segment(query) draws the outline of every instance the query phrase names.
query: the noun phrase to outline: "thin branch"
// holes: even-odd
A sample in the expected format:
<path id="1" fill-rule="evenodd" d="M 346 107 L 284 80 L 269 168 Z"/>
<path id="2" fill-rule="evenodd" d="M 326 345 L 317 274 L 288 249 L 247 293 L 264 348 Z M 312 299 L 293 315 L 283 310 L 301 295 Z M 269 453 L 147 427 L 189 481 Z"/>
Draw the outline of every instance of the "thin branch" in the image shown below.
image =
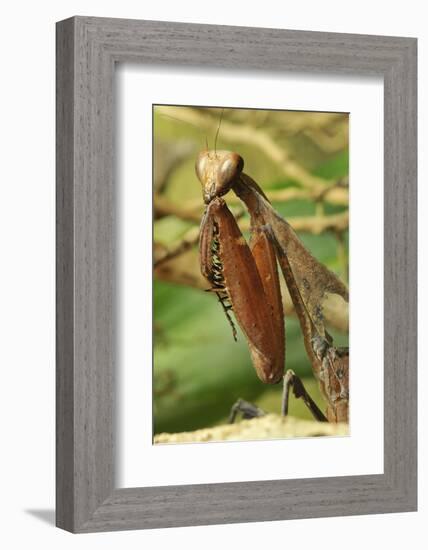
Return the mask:
<path id="1" fill-rule="evenodd" d="M 322 201 L 343 206 L 348 206 L 349 202 L 349 192 L 347 187 L 339 185 L 342 180 L 315 192 L 305 189 L 295 187 L 276 190 L 264 190 L 266 195 L 271 203 L 278 202 L 285 202 L 296 199 L 305 199 L 315 201 Z M 188 200 L 186 204 L 190 211 L 200 209 L 201 199 Z M 227 195 L 227 204 L 240 204 L 240 199 L 232 194 Z"/>
<path id="2" fill-rule="evenodd" d="M 250 144 L 257 147 L 261 150 L 274 162 L 281 168 L 286 177 L 297 180 L 304 187 L 319 192 L 329 184 L 334 184 L 334 181 L 326 181 L 325 179 L 312 175 L 301 166 L 290 158 L 290 154 L 283 145 L 279 146 L 275 141 L 268 133 L 261 129 L 255 130 L 252 126 L 245 124 L 237 124 L 223 119 L 222 126 L 222 138 L 232 141 Z M 176 116 L 197 126 L 209 131 L 214 131 L 216 124 L 212 119 L 191 108 L 181 107 L 157 107 L 160 113 Z"/>
<path id="3" fill-rule="evenodd" d="M 346 230 L 349 226 L 349 212 L 347 211 L 342 213 L 325 216 L 326 215 L 301 217 L 292 217 L 287 219 L 287 221 L 294 230 L 298 232 L 307 232 L 313 234 L 318 235 L 328 230 L 340 232 Z M 240 226 L 243 231 L 250 229 L 250 224 L 248 220 L 244 220 Z"/>
<path id="4" fill-rule="evenodd" d="M 325 216 L 324 215 L 318 216 L 292 217 L 288 218 L 287 221 L 295 231 L 306 232 L 318 235 L 324 231 L 331 230 L 340 232 L 346 230 L 349 226 L 349 212 L 346 211 L 342 213 Z M 155 219 L 170 215 L 174 215 L 183 220 L 194 222 L 199 224 L 202 216 L 202 207 L 199 205 L 198 209 L 183 208 L 171 202 L 159 195 L 155 195 Z M 249 230 L 249 220 L 244 220 L 241 225 L 241 230 Z M 234 216 L 239 218 L 243 215 L 241 211 Z"/>
<path id="5" fill-rule="evenodd" d="M 207 283 L 200 272 L 199 259 L 197 249 L 193 247 L 175 256 L 171 256 L 168 261 L 162 262 L 154 269 L 154 275 L 158 280 L 205 290 L 207 287 Z M 344 333 L 348 331 L 349 320 L 348 319 L 348 304 L 337 295 L 329 295 L 329 299 L 325 301 L 323 311 L 325 319 L 328 325 Z M 287 288 L 283 280 L 281 280 L 281 291 L 283 302 L 285 316 L 295 315 L 294 308 Z M 160 257 L 166 253 L 165 247 L 155 242 L 155 258 Z"/>
<path id="6" fill-rule="evenodd" d="M 164 263 L 171 260 L 176 257 L 186 252 L 197 244 L 199 239 L 199 227 L 193 227 L 187 232 L 179 243 L 174 247 L 169 250 L 165 248 L 159 251 L 155 256 L 154 264 L 154 268 L 158 267 Z"/>
<path id="7" fill-rule="evenodd" d="M 197 205 L 189 207 L 179 205 L 171 201 L 161 194 L 155 193 L 154 198 L 154 214 L 155 220 L 166 216 L 173 215 L 183 220 L 190 221 L 197 223 L 200 223 L 203 210 L 200 199 L 197 204 Z"/>

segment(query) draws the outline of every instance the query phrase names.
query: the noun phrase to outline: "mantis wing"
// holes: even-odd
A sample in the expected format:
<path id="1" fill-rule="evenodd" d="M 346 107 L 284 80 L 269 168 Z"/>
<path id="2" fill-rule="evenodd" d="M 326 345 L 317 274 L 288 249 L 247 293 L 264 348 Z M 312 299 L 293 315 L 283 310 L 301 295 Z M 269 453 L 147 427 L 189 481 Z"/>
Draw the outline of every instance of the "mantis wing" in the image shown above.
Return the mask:
<path id="1" fill-rule="evenodd" d="M 345 284 L 332 272 L 317 260 L 306 248 L 289 224 L 275 211 L 258 185 L 247 175 L 242 173 L 239 181 L 234 187 L 235 193 L 246 203 L 252 219 L 252 228 L 268 225 L 271 229 L 280 248 L 286 255 L 289 264 L 290 274 L 294 280 L 308 314 L 319 335 L 328 339 L 324 325 L 323 304 L 329 294 L 339 294 L 347 303 L 349 299 L 349 293 Z"/>

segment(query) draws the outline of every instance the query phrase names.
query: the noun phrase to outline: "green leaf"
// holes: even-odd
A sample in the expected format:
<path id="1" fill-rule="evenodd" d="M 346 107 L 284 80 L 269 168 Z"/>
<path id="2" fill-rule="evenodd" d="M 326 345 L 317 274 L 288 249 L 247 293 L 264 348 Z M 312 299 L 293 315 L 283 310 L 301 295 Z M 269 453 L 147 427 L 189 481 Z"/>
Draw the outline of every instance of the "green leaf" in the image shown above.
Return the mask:
<path id="1" fill-rule="evenodd" d="M 257 377 L 251 361 L 246 341 L 238 327 L 238 343 L 234 342 L 230 326 L 215 296 L 201 291 L 160 282 L 154 284 L 154 319 L 155 323 L 154 352 L 154 415 L 155 433 L 166 431 L 171 432 L 192 430 L 217 423 L 229 413 L 231 407 L 238 398 L 252 401 L 265 390 L 265 386 Z M 310 374 L 310 366 L 305 353 L 299 327 L 296 320 L 287 320 L 287 366 L 302 375 Z"/>
<path id="2" fill-rule="evenodd" d="M 349 152 L 346 148 L 346 150 L 340 152 L 336 155 L 320 164 L 314 171 L 313 174 L 326 179 L 334 179 L 344 177 L 348 175 L 349 171 Z"/>

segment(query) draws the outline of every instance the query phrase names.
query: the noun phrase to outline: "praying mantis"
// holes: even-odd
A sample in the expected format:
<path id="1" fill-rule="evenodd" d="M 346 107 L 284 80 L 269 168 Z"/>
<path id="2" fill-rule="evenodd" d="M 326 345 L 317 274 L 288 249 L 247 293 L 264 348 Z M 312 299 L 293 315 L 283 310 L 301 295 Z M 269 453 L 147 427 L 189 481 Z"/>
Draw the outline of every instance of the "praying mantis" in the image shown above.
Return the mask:
<path id="1" fill-rule="evenodd" d="M 318 421 L 349 422 L 349 349 L 334 347 L 332 338 L 325 328 L 322 307 L 324 299 L 330 294 L 336 294 L 349 301 L 347 286 L 308 251 L 290 226 L 274 209 L 258 184 L 243 171 L 244 161 L 238 153 L 205 149 L 197 156 L 195 170 L 201 184 L 205 210 L 200 226 L 199 249 L 201 273 L 210 285 L 209 290 L 217 296 L 232 327 L 233 334 L 236 339 L 236 331 L 231 315 L 232 311 L 247 340 L 252 362 L 258 376 L 263 383 L 275 384 L 283 380 L 282 415 L 288 414 L 289 393 L 291 389 L 296 398 L 301 398 L 312 414 Z M 285 371 L 285 331 L 278 265 L 284 278 L 301 327 L 305 347 L 314 375 L 327 402 L 326 415 L 321 411 L 309 395 L 299 377 L 291 370 Z M 226 198 L 229 192 L 234 192 L 244 204 L 250 215 L 250 243 L 245 240 L 233 215 L 227 205 Z M 232 408 L 230 419 L 232 423 L 239 411 L 246 418 L 264 415 L 264 411 L 240 399 Z"/>

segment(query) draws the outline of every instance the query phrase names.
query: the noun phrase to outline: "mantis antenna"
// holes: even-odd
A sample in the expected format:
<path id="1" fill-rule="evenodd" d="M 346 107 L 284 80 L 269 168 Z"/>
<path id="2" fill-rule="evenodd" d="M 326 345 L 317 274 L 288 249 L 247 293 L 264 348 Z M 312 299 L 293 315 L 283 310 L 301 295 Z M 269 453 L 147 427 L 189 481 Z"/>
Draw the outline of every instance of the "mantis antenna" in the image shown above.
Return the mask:
<path id="1" fill-rule="evenodd" d="M 219 132 L 221 125 L 222 120 L 224 111 L 224 109 L 223 107 L 220 115 L 219 124 L 216 133 L 215 137 L 214 150 L 216 156 L 216 150 L 217 140 L 219 133 Z"/>

